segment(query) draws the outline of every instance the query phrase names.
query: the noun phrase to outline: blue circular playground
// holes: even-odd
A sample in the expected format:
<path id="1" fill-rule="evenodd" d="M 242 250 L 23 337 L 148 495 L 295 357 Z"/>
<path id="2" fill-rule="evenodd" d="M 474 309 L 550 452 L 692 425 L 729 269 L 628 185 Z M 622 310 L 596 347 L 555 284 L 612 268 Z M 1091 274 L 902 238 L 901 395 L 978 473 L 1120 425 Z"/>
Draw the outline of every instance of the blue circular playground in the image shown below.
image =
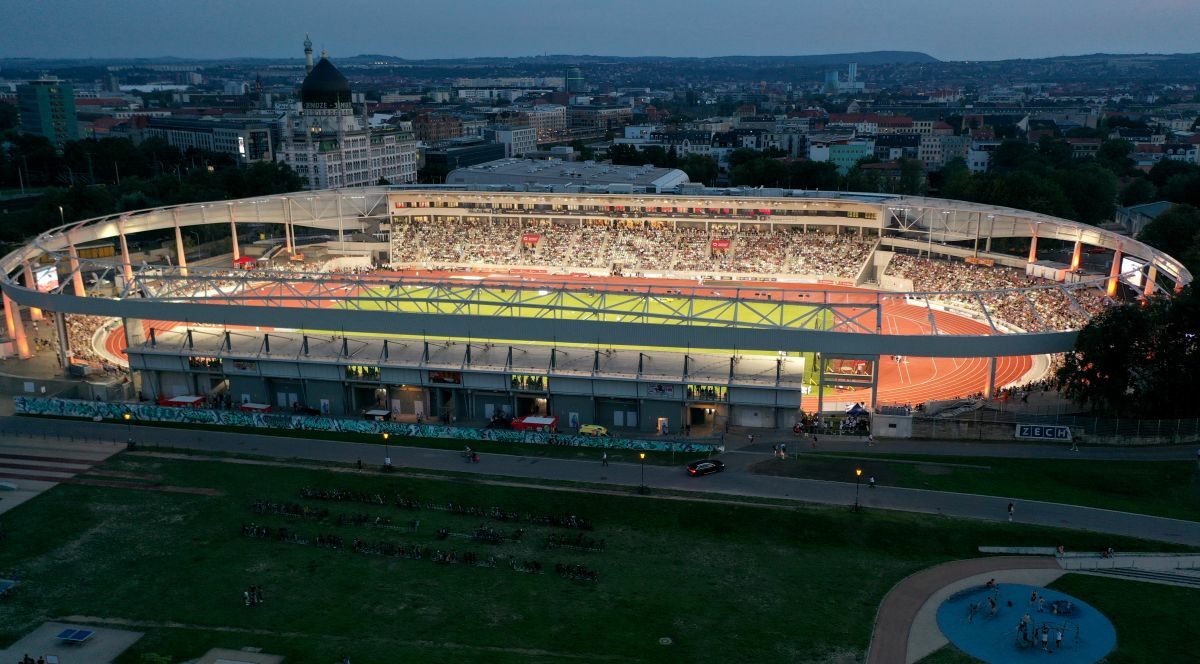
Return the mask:
<path id="1" fill-rule="evenodd" d="M 1020 664 L 1041 660 L 1052 653 L 1055 664 L 1092 664 L 1104 658 L 1116 646 L 1116 630 L 1110 621 L 1091 605 L 1053 589 L 1017 584 L 998 584 L 994 586 L 976 586 L 959 592 L 946 599 L 937 609 L 937 623 L 943 634 L 960 650 L 989 664 Z"/>

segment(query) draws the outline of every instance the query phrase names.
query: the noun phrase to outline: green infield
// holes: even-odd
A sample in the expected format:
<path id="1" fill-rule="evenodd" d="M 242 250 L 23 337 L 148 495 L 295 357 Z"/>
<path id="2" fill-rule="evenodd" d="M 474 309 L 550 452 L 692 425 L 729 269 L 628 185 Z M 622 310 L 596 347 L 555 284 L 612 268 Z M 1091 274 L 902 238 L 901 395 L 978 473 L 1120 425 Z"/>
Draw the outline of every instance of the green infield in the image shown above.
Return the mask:
<path id="1" fill-rule="evenodd" d="M 448 314 L 618 322 L 630 322 L 729 327 L 776 327 L 827 330 L 833 326 L 833 316 L 830 309 L 814 305 L 760 300 L 737 300 L 718 297 L 689 297 L 632 293 L 598 293 L 594 292 L 496 288 L 472 285 L 437 287 L 399 285 L 394 288 L 377 287 L 365 289 L 339 302 L 340 308 L 366 310 L 385 310 L 410 313 Z"/>
<path id="2" fill-rule="evenodd" d="M 968 457 L 815 454 L 803 452 L 786 460 L 768 459 L 753 466 L 755 473 L 825 480 L 854 481 L 854 470 L 862 468 L 864 481 L 873 475 L 879 485 L 978 494 L 1079 505 L 1190 520 L 1200 519 L 1200 472 L 1193 461 L 1159 461 L 990 458 Z"/>
<path id="3" fill-rule="evenodd" d="M 1036 545 L 1058 542 L 1078 551 L 1112 545 L 1125 551 L 1171 549 L 1157 544 L 1080 532 L 882 512 L 859 513 L 833 508 L 787 508 L 587 493 L 572 487 L 537 489 L 493 485 L 467 478 L 432 479 L 223 461 L 168 458 L 148 453 L 125 453 L 80 478 L 105 485 L 63 484 L 4 514 L 0 569 L 20 569 L 23 584 L 0 605 L 0 637 L 8 644 L 44 620 L 64 618 L 136 629 L 146 634 L 119 662 L 131 664 L 154 652 L 185 662 L 212 647 L 254 647 L 288 656 L 288 662 L 330 663 L 347 654 L 355 662 L 744 661 L 762 662 L 853 661 L 864 653 L 879 600 L 897 581 L 917 570 L 947 560 L 976 556 L 979 544 Z M 356 493 L 345 500 L 319 499 L 302 493 L 303 487 Z M 246 607 L 243 593 L 251 584 L 263 587 L 264 603 Z M 438 551 L 456 553 L 455 563 L 434 563 Z M 341 548 L 316 545 L 332 536 Z M 555 565 L 573 566 L 563 578 Z M 483 565 L 465 564 L 469 552 Z M 257 500 L 276 504 L 253 509 Z"/>

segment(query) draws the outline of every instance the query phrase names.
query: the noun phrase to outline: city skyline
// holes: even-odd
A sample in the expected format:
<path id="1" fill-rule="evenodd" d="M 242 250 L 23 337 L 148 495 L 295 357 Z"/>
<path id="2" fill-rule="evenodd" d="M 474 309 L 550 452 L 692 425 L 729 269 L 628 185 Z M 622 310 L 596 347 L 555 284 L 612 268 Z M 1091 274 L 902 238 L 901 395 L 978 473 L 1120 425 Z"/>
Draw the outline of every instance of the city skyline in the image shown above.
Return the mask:
<path id="1" fill-rule="evenodd" d="M 838 6 L 782 0 L 744 0 L 734 16 L 727 8 L 663 0 L 649 6 L 627 0 L 572 6 L 569 12 L 550 0 L 518 0 L 503 4 L 466 0 L 436 5 L 383 7 L 353 0 L 335 6 L 314 0 L 266 1 L 251 5 L 224 0 L 159 3 L 146 0 L 117 0 L 103 5 L 79 0 L 48 0 L 39 4 L 0 0 L 8 28 L 0 58 L 97 58 L 174 57 L 196 59 L 296 57 L 305 32 L 312 34 L 316 49 L 341 57 L 372 53 L 414 59 L 564 55 L 691 57 L 809 55 L 886 50 L 918 51 L 948 61 L 996 60 L 1104 53 L 1188 53 L 1197 51 L 1190 26 L 1200 24 L 1200 4 L 1176 0 L 1149 0 L 1132 9 L 1109 0 L 1064 0 L 1051 4 L 1025 0 L 984 7 L 902 0 L 894 2 L 851 0 Z"/>

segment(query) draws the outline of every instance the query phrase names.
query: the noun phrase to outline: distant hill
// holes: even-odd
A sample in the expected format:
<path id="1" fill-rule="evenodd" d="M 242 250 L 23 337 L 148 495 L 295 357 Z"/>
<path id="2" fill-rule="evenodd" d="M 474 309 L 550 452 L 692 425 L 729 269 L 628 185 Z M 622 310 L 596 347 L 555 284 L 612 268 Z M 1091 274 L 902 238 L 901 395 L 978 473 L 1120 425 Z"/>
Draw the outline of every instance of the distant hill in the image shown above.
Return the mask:
<path id="1" fill-rule="evenodd" d="M 510 66 L 523 64 L 560 65 L 600 63 L 677 62 L 694 62 L 702 64 L 773 65 L 789 65 L 805 67 L 838 65 L 855 62 L 865 66 L 889 64 L 910 64 L 939 63 L 939 60 L 925 53 L 905 51 L 875 51 L 850 53 L 783 56 L 724 56 L 702 57 L 638 56 L 634 57 L 556 54 L 539 56 L 430 59 L 409 59 L 380 54 L 363 54 L 337 60 L 350 64 L 385 61 L 417 65 L 446 65 L 459 64 L 475 66 L 484 65 Z"/>

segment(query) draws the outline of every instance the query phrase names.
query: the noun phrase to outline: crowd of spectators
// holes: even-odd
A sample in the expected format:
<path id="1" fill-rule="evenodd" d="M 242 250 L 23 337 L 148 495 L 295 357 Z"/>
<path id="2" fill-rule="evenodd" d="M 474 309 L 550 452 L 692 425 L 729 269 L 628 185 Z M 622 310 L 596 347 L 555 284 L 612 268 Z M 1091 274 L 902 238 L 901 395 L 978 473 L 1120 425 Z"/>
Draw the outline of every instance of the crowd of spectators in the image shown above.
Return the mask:
<path id="1" fill-rule="evenodd" d="M 456 223 L 411 221 L 398 222 L 393 229 L 393 264 L 424 264 L 429 265 L 468 264 L 523 265 L 569 268 L 618 269 L 624 273 L 670 270 L 674 271 L 812 275 L 849 279 L 857 275 L 869 255 L 874 240 L 855 235 L 805 231 L 801 228 L 722 224 L 701 225 L 641 220 L 619 220 L 615 222 L 557 224 L 547 220 L 524 223 L 512 220 L 469 219 Z"/>
<path id="2" fill-rule="evenodd" d="M 1057 331 L 1077 329 L 1107 305 L 1108 299 L 1099 289 L 1089 285 L 1060 285 L 1042 278 L 1030 276 L 1019 270 L 1010 267 L 977 265 L 952 260 L 921 258 L 903 254 L 895 254 L 888 265 L 886 274 L 910 280 L 914 292 L 940 292 L 929 299 L 972 312 L 978 317 L 984 317 L 984 312 L 978 304 L 982 301 L 992 322 L 1027 332 Z"/>

